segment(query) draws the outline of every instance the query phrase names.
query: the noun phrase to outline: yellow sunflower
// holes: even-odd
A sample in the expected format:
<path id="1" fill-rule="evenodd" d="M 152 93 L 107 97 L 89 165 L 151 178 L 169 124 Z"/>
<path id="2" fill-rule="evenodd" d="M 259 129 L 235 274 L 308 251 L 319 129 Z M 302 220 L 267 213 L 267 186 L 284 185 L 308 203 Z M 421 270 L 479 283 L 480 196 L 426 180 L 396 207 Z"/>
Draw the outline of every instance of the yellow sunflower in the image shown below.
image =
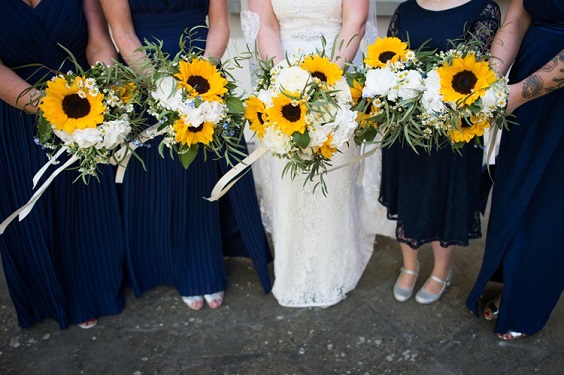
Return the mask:
<path id="1" fill-rule="evenodd" d="M 39 107 L 43 113 L 43 117 L 57 130 L 62 130 L 68 133 L 73 133 L 75 129 L 96 128 L 98 124 L 102 123 L 104 118 L 104 113 L 106 109 L 103 103 L 104 96 L 99 93 L 92 95 L 86 90 L 82 89 L 83 78 L 77 76 L 70 86 L 65 79 L 57 76 L 54 80 L 48 82 L 45 94 L 40 103 Z"/>
<path id="2" fill-rule="evenodd" d="M 459 129 L 455 129 L 450 131 L 449 136 L 452 142 L 457 143 L 462 142 L 467 143 L 471 141 L 475 136 L 483 136 L 486 129 L 490 127 L 490 124 L 487 118 L 482 119 L 472 116 L 468 122 L 466 119 L 461 119 L 459 122 Z"/>
<path id="3" fill-rule="evenodd" d="M 461 101 L 466 105 L 470 105 L 485 93 L 486 89 L 498 79 L 494 72 L 486 61 L 477 61 L 473 53 L 466 55 L 468 56 L 453 59 L 451 64 L 447 63 L 437 69 L 441 82 L 441 93 L 445 101 L 455 103 Z"/>
<path id="4" fill-rule="evenodd" d="M 265 131 L 266 113 L 266 109 L 264 103 L 255 96 L 250 96 L 245 102 L 246 105 L 244 117 L 250 122 L 250 130 L 255 132 L 260 140 L 262 140 Z"/>
<path id="5" fill-rule="evenodd" d="M 407 43 L 403 42 L 397 37 L 387 37 L 385 38 L 378 38 L 375 43 L 371 44 L 367 49 L 367 54 L 364 62 L 368 65 L 374 68 L 378 68 L 385 67 L 388 62 L 395 62 L 399 60 L 405 60 L 406 53 L 409 51 L 408 48 Z"/>
<path id="6" fill-rule="evenodd" d="M 332 147 L 331 144 L 333 138 L 332 134 L 329 134 L 327 139 L 324 143 L 324 144 L 319 147 L 314 148 L 314 151 L 319 154 L 321 154 L 324 158 L 329 159 L 337 152 L 337 148 L 336 147 Z"/>
<path id="7" fill-rule="evenodd" d="M 363 87 L 363 85 L 356 80 L 354 80 L 350 89 L 353 102 L 356 106 L 362 97 Z"/>
<path id="8" fill-rule="evenodd" d="M 195 59 L 191 62 L 179 61 L 179 73 L 174 76 L 179 79 L 179 86 L 186 89 L 193 98 L 199 96 L 206 101 L 222 101 L 221 96 L 228 91 L 226 87 L 228 82 L 210 62 L 204 59 Z"/>
<path id="9" fill-rule="evenodd" d="M 131 82 L 121 87 L 117 86 L 114 86 L 113 89 L 116 93 L 122 102 L 125 104 L 129 103 L 131 101 L 133 94 L 137 87 L 134 83 Z"/>
<path id="10" fill-rule="evenodd" d="M 188 146 L 189 147 L 195 144 L 200 143 L 206 145 L 210 144 L 213 140 L 214 130 L 214 125 L 210 122 L 205 122 L 198 127 L 189 126 L 183 119 L 178 119 L 175 123 L 173 127 L 176 133 L 175 140 L 180 143 Z"/>
<path id="11" fill-rule="evenodd" d="M 271 123 L 276 123 L 284 134 L 291 136 L 295 132 L 304 133 L 306 129 L 306 122 L 305 120 L 307 109 L 303 102 L 291 99 L 291 97 L 295 97 L 300 96 L 298 92 L 289 94 L 289 93 L 279 95 L 273 98 L 273 105 L 266 110 L 268 118 Z"/>
<path id="12" fill-rule="evenodd" d="M 381 109 L 373 105 L 372 100 L 368 98 L 368 102 L 364 111 L 359 111 L 356 120 L 361 128 L 365 128 L 370 127 L 377 128 L 378 124 L 371 118 L 381 113 Z"/>
<path id="13" fill-rule="evenodd" d="M 325 82 L 329 86 L 333 85 L 341 79 L 343 75 L 343 72 L 336 63 L 332 62 L 326 57 L 322 57 L 318 55 L 306 57 L 300 65 L 301 68 L 309 72 L 314 78 L 318 78 L 321 82 Z"/>

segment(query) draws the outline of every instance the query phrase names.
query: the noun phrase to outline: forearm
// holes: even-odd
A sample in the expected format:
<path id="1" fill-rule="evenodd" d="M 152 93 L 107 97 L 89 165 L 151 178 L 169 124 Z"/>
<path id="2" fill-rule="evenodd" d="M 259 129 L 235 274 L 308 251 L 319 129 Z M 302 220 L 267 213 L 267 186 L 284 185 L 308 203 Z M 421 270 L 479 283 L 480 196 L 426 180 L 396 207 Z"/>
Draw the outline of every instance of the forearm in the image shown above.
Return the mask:
<path id="1" fill-rule="evenodd" d="M 510 86 L 510 96 L 508 106 L 508 111 L 510 112 L 529 101 L 533 100 L 556 90 L 561 89 L 564 85 L 564 49 L 557 54 L 557 55 L 541 68 L 523 80 Z"/>
<path id="2" fill-rule="evenodd" d="M 2 64 L 0 64 L 0 82 L 3 82 L 0 86 L 0 99 L 12 106 L 23 110 L 27 112 L 33 113 L 37 112 L 37 102 L 32 102 L 33 99 L 37 97 L 38 91 L 34 89 L 30 89 L 30 85 L 9 68 Z"/>
<path id="3" fill-rule="evenodd" d="M 227 11 L 227 3 L 223 0 L 212 0 L 210 3 L 208 15 L 209 28 L 206 43 L 206 47 L 204 55 L 214 61 L 219 62 L 225 52 L 229 38 L 229 29 Z"/>
<path id="4" fill-rule="evenodd" d="M 343 0 L 343 6 L 342 27 L 338 37 L 336 46 L 335 61 L 341 66 L 353 60 L 358 50 L 361 40 L 364 35 L 369 6 L 367 0 Z"/>
<path id="5" fill-rule="evenodd" d="M 275 15 L 270 1 L 263 0 L 263 3 L 259 10 L 260 22 L 260 26 L 257 41 L 260 54 L 263 59 L 273 58 L 275 63 L 280 62 L 284 57 L 284 53 L 281 44 L 279 25 Z"/>
<path id="6" fill-rule="evenodd" d="M 89 63 L 94 64 L 97 62 L 101 62 L 110 65 L 119 57 L 110 36 L 108 25 L 100 4 L 99 0 L 84 0 L 84 13 L 87 21 L 89 38 L 86 50 L 86 56 Z"/>
<path id="7" fill-rule="evenodd" d="M 530 25 L 531 21 L 530 17 L 523 7 L 522 0 L 514 0 L 511 4 L 501 27 L 497 32 L 492 43 L 491 52 L 492 57 L 491 64 L 498 73 L 503 76 L 507 74 L 520 48 L 522 40 Z"/>

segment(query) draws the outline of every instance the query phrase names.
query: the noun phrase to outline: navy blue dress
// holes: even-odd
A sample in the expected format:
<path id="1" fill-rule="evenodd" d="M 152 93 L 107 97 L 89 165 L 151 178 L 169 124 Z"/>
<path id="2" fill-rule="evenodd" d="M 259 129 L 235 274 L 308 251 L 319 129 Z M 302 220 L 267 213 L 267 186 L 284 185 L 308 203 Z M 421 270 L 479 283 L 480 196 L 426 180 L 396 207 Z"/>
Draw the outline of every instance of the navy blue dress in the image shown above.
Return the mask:
<path id="1" fill-rule="evenodd" d="M 138 296 L 149 289 L 162 284 L 175 286 L 182 296 L 202 295 L 225 290 L 226 278 L 223 255 L 249 255 L 265 292 L 270 292 L 271 286 L 267 265 L 271 257 L 261 220 L 252 176 L 249 172 L 218 202 L 210 203 L 202 197 L 208 197 L 220 176 L 229 169 L 225 163 L 214 160 L 215 156 L 209 153 L 205 161 L 202 151 L 186 171 L 177 160 L 172 160 L 165 151 L 166 157 L 162 158 L 156 149 L 161 139 L 155 139 L 150 144 L 151 148 L 144 147 L 138 151 L 145 164 L 146 172 L 141 164 L 132 159 L 127 168 L 123 185 L 123 203 L 128 265 L 133 287 Z M 199 26 L 189 46 L 204 49 L 207 32 L 205 27 L 209 4 L 208 0 L 183 1 L 131 0 L 129 4 L 135 29 L 140 40 L 163 40 L 163 48 L 173 56 L 179 51 L 179 40 L 184 31 Z"/>
<path id="2" fill-rule="evenodd" d="M 73 183 L 77 176 L 76 171 L 66 171 L 59 175 L 37 203 L 29 216 L 20 222 L 14 221 L 0 238 L 0 248 L 4 272 L 20 326 L 27 327 L 45 318 L 54 318 L 62 328 L 94 318 L 121 312 L 125 304 L 121 292 L 124 276 L 124 246 L 119 205 L 112 169 L 102 168 L 102 184 L 92 180 L 87 187 L 81 182 Z M 20 0 L 9 0 L 0 2 L 0 60 L 31 84 L 48 72 L 44 69 L 34 74 L 38 67 L 17 68 L 25 64 L 40 63 L 51 69 L 59 69 L 67 54 L 59 47 L 58 43 L 71 50 L 83 66 L 87 66 L 85 55 L 87 29 L 81 1 L 67 0 L 42 0 L 35 10 Z M 33 142 L 36 135 L 35 115 L 29 115 L 1 101 L 0 109 L 0 214 L 3 219 L 27 202 L 32 193 L 32 177 L 47 160 L 44 150 Z M 62 71 L 73 69 L 68 63 Z"/>
<path id="3" fill-rule="evenodd" d="M 433 149 L 430 153 L 421 150 L 417 155 L 409 145 L 396 142 L 391 147 L 382 149 L 382 174 L 379 201 L 387 207 L 389 218 L 397 220 L 396 236 L 398 241 L 405 243 L 415 249 L 426 243 L 438 240 L 443 248 L 452 245 L 467 246 L 469 239 L 481 237 L 480 218 L 480 177 L 483 151 L 472 144 L 465 145 L 458 153 L 452 150 L 448 146 L 438 150 Z M 460 6 L 442 11 L 429 11 L 419 6 L 415 0 L 411 0 L 399 5 L 390 23 L 388 34 L 410 42 L 410 48 L 416 49 L 426 42 L 429 49 L 445 50 L 449 48 L 448 39 L 452 40 L 467 37 L 471 33 L 488 43 L 492 35 L 487 30 L 496 30 L 500 21 L 500 10 L 495 2 L 487 0 L 474 0 Z"/>
<path id="4" fill-rule="evenodd" d="M 563 88 L 522 105 L 515 112 L 516 120 L 520 124 L 504 131 L 497 160 L 486 246 L 482 267 L 477 280 L 467 300 L 468 307 L 477 315 L 478 302 L 487 282 L 497 269 L 501 267 L 504 286 L 501 306 L 494 332 L 503 334 L 510 330 L 530 335 L 542 329 L 564 290 L 564 275 L 561 268 L 564 263 L 564 239 L 562 235 L 564 204 L 562 189 L 564 185 L 564 129 L 562 117 L 562 105 L 564 101 Z M 524 5 L 532 20 L 509 76 L 510 82 L 519 82 L 542 67 L 564 49 L 564 2 L 547 0 L 525 0 Z"/>

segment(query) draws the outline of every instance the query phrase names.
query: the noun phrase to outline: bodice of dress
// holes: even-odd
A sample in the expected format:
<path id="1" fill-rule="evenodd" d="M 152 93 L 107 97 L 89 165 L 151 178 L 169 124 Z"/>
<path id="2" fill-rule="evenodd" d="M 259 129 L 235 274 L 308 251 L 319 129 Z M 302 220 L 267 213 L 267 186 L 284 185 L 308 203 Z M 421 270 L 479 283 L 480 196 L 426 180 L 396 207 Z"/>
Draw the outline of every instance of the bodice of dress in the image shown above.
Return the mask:
<path id="1" fill-rule="evenodd" d="M 317 48 L 321 48 L 321 36 L 325 37 L 329 48 L 332 44 L 334 39 L 340 31 L 342 22 L 342 0 L 325 0 L 306 2 L 299 0 L 272 0 L 272 4 L 274 12 L 279 23 L 281 40 L 282 46 L 285 51 L 292 52 L 301 47 L 306 52 L 312 52 Z"/>
<path id="2" fill-rule="evenodd" d="M 409 0 L 399 5 L 391 20 L 388 30 L 388 35 L 398 37 L 403 40 L 409 40 L 411 49 L 417 49 L 425 42 L 427 49 L 445 50 L 451 47 L 448 41 L 467 39 L 472 35 L 477 36 L 487 47 L 491 42 L 495 31 L 499 27 L 500 15 L 499 6 L 492 0 L 473 0 L 456 7 L 440 11 L 434 11 L 423 8 L 414 0 Z M 421 22 L 422 18 L 426 22 Z"/>
<path id="3" fill-rule="evenodd" d="M 564 1 L 546 0 L 524 0 L 524 7 L 529 14 L 531 15 L 533 24 L 540 25 L 552 26 L 561 30 L 564 29 Z"/>
<path id="4" fill-rule="evenodd" d="M 151 42 L 155 42 L 155 39 L 163 41 L 163 49 L 168 52 L 173 54 L 178 52 L 179 48 L 178 44 L 180 37 L 183 33 L 188 32 L 193 36 L 188 45 L 199 48 L 205 48 L 205 40 L 207 36 L 206 19 L 209 8 L 209 0 L 130 0 L 129 2 L 132 19 L 137 35 L 142 42 L 146 39 Z"/>
<path id="5" fill-rule="evenodd" d="M 68 0 L 42 0 L 35 9 L 20 0 L 5 0 L 0 2 L 0 58 L 5 66 L 13 68 L 32 63 L 42 64 L 52 69 L 59 69 L 61 62 L 69 56 L 59 45 L 59 44 L 70 50 L 81 64 L 85 64 L 86 60 L 84 54 L 87 38 L 87 29 L 82 7 L 82 1 Z M 37 66 L 20 69 L 14 69 L 17 74 L 26 79 L 37 70 Z M 38 79 L 42 76 L 44 72 L 34 76 Z M 64 69 L 71 69 L 72 65 L 68 64 Z"/>

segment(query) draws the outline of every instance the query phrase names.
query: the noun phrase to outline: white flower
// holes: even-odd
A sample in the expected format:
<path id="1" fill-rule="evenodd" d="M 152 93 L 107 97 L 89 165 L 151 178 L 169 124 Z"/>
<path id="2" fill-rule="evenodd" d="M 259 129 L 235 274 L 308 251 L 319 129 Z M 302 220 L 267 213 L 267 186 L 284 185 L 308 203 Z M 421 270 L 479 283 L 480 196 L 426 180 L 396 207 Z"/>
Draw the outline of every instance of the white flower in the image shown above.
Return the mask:
<path id="1" fill-rule="evenodd" d="M 329 134 L 333 132 L 336 125 L 335 123 L 327 123 L 329 124 L 315 126 L 310 129 L 309 133 L 311 140 L 309 146 L 310 148 L 319 147 L 325 143 L 327 139 Z"/>
<path id="2" fill-rule="evenodd" d="M 130 133 L 131 129 L 128 121 L 122 120 L 115 120 L 111 121 L 105 122 L 98 127 L 103 136 L 103 140 L 95 147 L 99 149 L 103 148 L 109 150 L 113 149 L 124 142 L 126 137 Z"/>
<path id="3" fill-rule="evenodd" d="M 72 134 L 75 143 L 81 148 L 86 148 L 90 147 L 95 146 L 102 141 L 102 135 L 98 129 L 99 128 L 87 128 L 83 129 L 76 129 Z"/>
<path id="4" fill-rule="evenodd" d="M 269 107 L 272 106 L 272 98 L 274 94 L 271 90 L 260 90 L 257 95 L 257 98 L 265 104 L 265 107 Z"/>
<path id="5" fill-rule="evenodd" d="M 363 96 L 368 97 L 373 97 L 378 96 L 382 97 L 387 96 L 390 91 L 393 87 L 397 85 L 398 81 L 396 74 L 387 66 L 380 69 L 372 69 L 367 72 L 365 86 L 363 90 Z"/>
<path id="6" fill-rule="evenodd" d="M 359 126 L 356 120 L 357 116 L 357 112 L 352 110 L 348 107 L 342 107 L 336 114 L 334 122 L 338 125 L 336 129 L 333 134 L 332 146 L 335 147 L 340 148 L 342 145 L 351 140 L 355 130 Z"/>
<path id="7" fill-rule="evenodd" d="M 335 90 L 338 90 L 336 94 L 336 98 L 339 103 L 348 103 L 346 104 L 352 103 L 352 97 L 349 85 L 347 83 L 345 77 L 342 77 L 334 86 Z"/>
<path id="8" fill-rule="evenodd" d="M 431 113 L 438 113 L 443 112 L 445 108 L 442 100 L 442 96 L 440 92 L 441 85 L 440 84 L 440 76 L 436 70 L 431 70 L 427 75 L 423 82 L 424 88 L 424 92 L 421 99 L 421 102 L 426 112 Z"/>
<path id="9" fill-rule="evenodd" d="M 404 77 L 400 82 L 397 95 L 404 100 L 412 99 L 416 97 L 420 94 L 423 89 L 423 80 L 420 73 L 414 70 L 409 70 L 405 72 Z"/>
<path id="10" fill-rule="evenodd" d="M 182 97 L 181 90 L 178 89 L 178 85 L 176 79 L 171 76 L 165 76 L 156 82 L 157 89 L 151 92 L 151 96 L 155 99 L 162 103 L 165 108 L 173 110 L 177 110 L 182 104 Z"/>
<path id="11" fill-rule="evenodd" d="M 263 146 L 269 150 L 273 155 L 283 156 L 289 153 L 292 149 L 292 145 L 291 138 L 273 127 L 266 127 L 264 135 L 262 141 Z"/>
<path id="12" fill-rule="evenodd" d="M 295 91 L 302 92 L 305 87 L 312 79 L 311 74 L 305 70 L 298 66 L 293 66 L 281 70 L 278 75 L 276 81 L 276 87 L 278 91 L 282 91 L 295 92 Z"/>

